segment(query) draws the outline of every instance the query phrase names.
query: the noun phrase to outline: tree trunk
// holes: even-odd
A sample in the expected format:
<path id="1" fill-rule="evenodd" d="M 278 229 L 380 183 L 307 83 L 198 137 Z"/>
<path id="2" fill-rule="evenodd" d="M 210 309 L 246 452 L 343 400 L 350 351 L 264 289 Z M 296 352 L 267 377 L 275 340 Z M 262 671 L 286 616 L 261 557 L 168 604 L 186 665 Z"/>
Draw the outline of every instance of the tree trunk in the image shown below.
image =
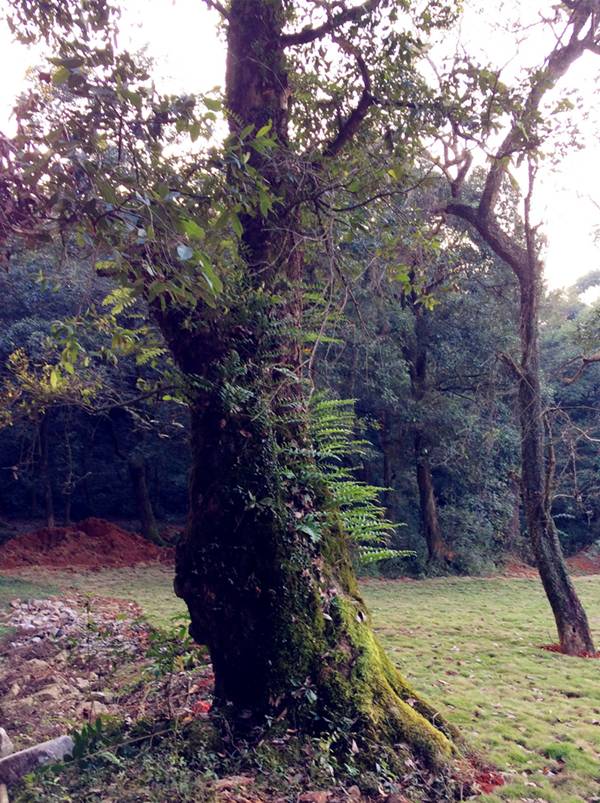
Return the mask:
<path id="1" fill-rule="evenodd" d="M 128 467 L 132 484 L 136 506 L 140 523 L 141 533 L 148 540 L 159 545 L 164 545 L 164 542 L 160 535 L 153 508 L 148 490 L 146 478 L 146 466 L 144 458 L 140 453 L 133 453 L 128 460 Z"/>
<path id="2" fill-rule="evenodd" d="M 414 445 L 416 476 L 419 494 L 421 530 L 428 547 L 428 559 L 430 563 L 440 563 L 448 557 L 448 550 L 440 528 L 430 463 L 428 455 L 428 443 L 422 424 L 417 422 L 414 434 Z M 406 347 L 404 351 L 408 364 L 413 399 L 418 408 L 423 405 L 427 395 L 427 371 L 428 329 L 425 311 L 416 297 L 408 302 L 414 317 L 414 342 Z"/>
<path id="3" fill-rule="evenodd" d="M 422 531 L 428 547 L 428 558 L 430 563 L 440 563 L 447 558 L 447 551 L 439 523 L 430 464 L 422 433 L 417 431 L 415 435 L 414 443 L 416 466 L 416 475 L 419 492 L 421 521 Z"/>
<path id="4" fill-rule="evenodd" d="M 360 745 L 365 764 L 383 756 L 400 772 L 395 745 L 404 741 L 432 763 L 443 761 L 452 753 L 451 731 L 434 709 L 416 695 L 398 673 L 374 637 L 368 613 L 356 587 L 344 534 L 307 454 L 308 432 L 302 389 L 300 338 L 291 334 L 301 323 L 300 284 L 304 267 L 295 233 L 297 222 L 289 213 L 272 210 L 268 217 L 243 215 L 242 251 L 247 275 L 238 292 L 231 288 L 227 308 L 214 317 L 200 310 L 192 330 L 163 319 L 163 329 L 181 369 L 196 378 L 191 406 L 192 460 L 189 524 L 177 550 L 175 588 L 189 606 L 193 639 L 208 645 L 215 673 L 215 706 L 235 729 L 246 731 L 271 717 L 283 719 L 304 732 L 343 732 Z M 257 128 L 270 121 L 280 150 L 267 158 L 253 152 L 251 162 L 278 195 L 287 197 L 278 210 L 295 206 L 287 180 L 294 163 L 287 146 L 287 77 L 280 37 L 284 19 L 283 3 L 260 0 L 232 0 L 228 17 L 227 107 L 232 113 L 232 131 L 252 123 Z"/>
<path id="5" fill-rule="evenodd" d="M 52 487 L 52 481 L 49 460 L 49 423 L 47 412 L 42 418 L 39 429 L 40 449 L 40 470 L 44 501 L 44 507 L 47 527 L 55 527 L 55 522 L 54 501 Z"/>
<path id="6" fill-rule="evenodd" d="M 543 585 L 555 617 L 562 652 L 572 655 L 592 654 L 595 650 L 587 618 L 568 573 L 551 513 L 551 490 L 547 475 L 544 447 L 545 439 L 540 382 L 538 328 L 539 305 L 541 293 L 541 264 L 532 258 L 526 269 L 520 272 L 520 313 L 521 363 L 519 367 L 519 402 L 521 433 L 523 497 L 529 535 Z"/>

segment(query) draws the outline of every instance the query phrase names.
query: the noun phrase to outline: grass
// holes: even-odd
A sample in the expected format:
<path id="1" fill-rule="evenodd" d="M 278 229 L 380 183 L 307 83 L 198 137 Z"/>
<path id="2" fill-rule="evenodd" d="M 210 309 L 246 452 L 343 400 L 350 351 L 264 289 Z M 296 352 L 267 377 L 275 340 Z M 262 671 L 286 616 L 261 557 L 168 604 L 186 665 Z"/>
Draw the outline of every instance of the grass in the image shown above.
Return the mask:
<path id="1" fill-rule="evenodd" d="M 459 726 L 471 744 L 510 775 L 505 786 L 479 801 L 548 801 L 552 803 L 588 803 L 600 797 L 600 661 L 565 657 L 539 649 L 539 645 L 556 641 L 553 619 L 538 581 L 518 579 L 445 579 L 406 583 L 369 582 L 365 589 L 380 638 L 407 678 Z M 600 639 L 600 585 L 598 577 L 578 578 L 577 586 L 590 617 L 597 643 Z"/>
<path id="2" fill-rule="evenodd" d="M 600 661 L 565 657 L 539 649 L 539 645 L 556 641 L 552 617 L 538 581 L 523 579 L 452 579 L 413 582 L 369 581 L 364 586 L 380 638 L 407 678 L 460 728 L 470 743 L 507 774 L 507 785 L 477 799 L 484 803 L 504 801 L 546 801 L 550 803 L 589 803 L 600 800 Z M 153 624 L 164 625 L 185 608 L 172 594 L 171 572 L 162 566 L 79 574 L 56 572 L 44 575 L 29 571 L 24 585 L 15 580 L 13 596 L 26 596 L 28 587 L 37 595 L 46 580 L 63 589 L 85 591 L 93 595 L 123 597 L 137 601 Z M 600 643 L 600 582 L 596 576 L 576 580 L 591 619 L 596 641 Z M 0 577 L 0 605 L 11 597 L 10 586 Z"/>

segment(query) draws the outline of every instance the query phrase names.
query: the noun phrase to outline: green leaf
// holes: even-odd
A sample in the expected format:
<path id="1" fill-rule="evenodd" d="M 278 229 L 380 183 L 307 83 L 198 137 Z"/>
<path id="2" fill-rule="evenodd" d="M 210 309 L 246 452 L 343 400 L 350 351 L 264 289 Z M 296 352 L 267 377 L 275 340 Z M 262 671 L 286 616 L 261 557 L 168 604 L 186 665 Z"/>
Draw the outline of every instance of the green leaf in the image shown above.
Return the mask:
<path id="1" fill-rule="evenodd" d="M 237 214 L 231 214 L 231 221 L 232 227 L 237 237 L 241 238 L 243 234 L 243 227 L 241 222 Z"/>
<path id="2" fill-rule="evenodd" d="M 270 120 L 258 130 L 256 136 L 257 139 L 265 137 L 271 130 L 272 126 L 272 120 Z"/>
<path id="3" fill-rule="evenodd" d="M 50 373 L 49 380 L 50 385 L 52 389 L 56 389 L 58 387 L 60 376 L 58 371 L 56 368 L 52 368 Z"/>
<path id="4" fill-rule="evenodd" d="M 220 111 L 222 108 L 222 104 L 221 100 L 217 99 L 208 98 L 204 98 L 204 103 L 207 109 L 214 111 Z"/>
<path id="5" fill-rule="evenodd" d="M 54 72 L 52 76 L 52 81 L 53 85 L 58 86 L 63 84 L 68 81 L 71 73 L 69 69 L 64 66 L 59 66 Z"/>
<path id="6" fill-rule="evenodd" d="M 204 239 L 205 235 L 205 230 L 200 226 L 193 220 L 189 219 L 185 219 L 181 221 L 181 226 L 184 233 L 191 238 L 200 240 Z"/>

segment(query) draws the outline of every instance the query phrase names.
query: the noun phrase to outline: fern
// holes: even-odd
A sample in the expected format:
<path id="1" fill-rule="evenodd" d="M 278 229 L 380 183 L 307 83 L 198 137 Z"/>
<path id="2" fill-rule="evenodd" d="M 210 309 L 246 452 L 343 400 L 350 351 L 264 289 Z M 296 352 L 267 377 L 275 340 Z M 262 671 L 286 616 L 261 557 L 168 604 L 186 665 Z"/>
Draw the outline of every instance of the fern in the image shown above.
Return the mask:
<path id="1" fill-rule="evenodd" d="M 389 545 L 390 539 L 398 526 L 387 519 L 379 498 L 383 488 L 371 485 L 356 479 L 353 469 L 342 464 L 342 460 L 354 457 L 363 457 L 369 445 L 368 441 L 355 438 L 356 418 L 353 400 L 330 399 L 315 394 L 311 402 L 310 413 L 310 429 L 317 469 L 329 490 L 344 528 L 355 547 L 355 554 L 362 565 L 386 559 L 414 556 L 412 551 L 391 549 Z"/>

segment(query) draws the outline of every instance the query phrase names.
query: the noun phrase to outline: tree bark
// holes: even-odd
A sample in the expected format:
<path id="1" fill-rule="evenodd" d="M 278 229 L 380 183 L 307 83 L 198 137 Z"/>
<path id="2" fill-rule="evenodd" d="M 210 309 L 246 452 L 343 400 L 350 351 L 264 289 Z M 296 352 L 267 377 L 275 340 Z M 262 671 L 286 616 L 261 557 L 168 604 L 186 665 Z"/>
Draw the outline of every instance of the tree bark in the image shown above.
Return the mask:
<path id="1" fill-rule="evenodd" d="M 346 730 L 361 746 L 365 765 L 384 755 L 399 772 L 396 745 L 402 740 L 432 763 L 444 761 L 453 753 L 451 728 L 402 679 L 373 636 L 368 612 L 357 590 L 344 533 L 306 453 L 309 444 L 305 405 L 302 392 L 300 339 L 292 333 L 302 322 L 300 287 L 304 265 L 295 232 L 298 223 L 292 215 L 273 210 L 267 217 L 244 215 L 241 250 L 246 266 L 246 284 L 217 317 L 198 312 L 193 333 L 163 320 L 163 328 L 180 368 L 197 379 L 191 405 L 192 459 L 189 521 L 177 551 L 175 591 L 185 599 L 190 612 L 192 637 L 209 647 L 215 673 L 215 708 L 227 717 L 231 727 L 246 732 L 269 717 L 285 719 L 304 732 Z M 283 3 L 260 0 L 232 0 L 228 14 L 227 102 L 233 132 L 251 123 L 257 128 L 271 120 L 279 151 L 266 158 L 254 152 L 250 161 L 277 194 L 287 200 L 276 209 L 288 207 L 293 195 L 286 178 L 295 167 L 287 143 L 287 80 L 281 34 L 284 21 Z M 288 301 L 270 301 L 275 292 Z"/>
<path id="2" fill-rule="evenodd" d="M 542 582 L 555 617 L 562 652 L 572 655 L 594 654 L 595 649 L 586 615 L 568 573 L 551 513 L 551 489 L 548 481 L 544 447 L 545 439 L 540 381 L 538 329 L 539 306 L 542 288 L 540 263 L 532 258 L 519 276 L 520 292 L 520 315 L 521 361 L 519 368 L 519 400 L 521 435 L 523 492 L 525 513 L 529 535 Z"/>
<path id="3" fill-rule="evenodd" d="M 148 489 L 146 475 L 146 464 L 143 455 L 135 453 L 128 458 L 128 467 L 133 489 L 136 506 L 140 523 L 141 533 L 148 540 L 159 545 L 164 545 L 164 542 L 160 535 Z"/>

